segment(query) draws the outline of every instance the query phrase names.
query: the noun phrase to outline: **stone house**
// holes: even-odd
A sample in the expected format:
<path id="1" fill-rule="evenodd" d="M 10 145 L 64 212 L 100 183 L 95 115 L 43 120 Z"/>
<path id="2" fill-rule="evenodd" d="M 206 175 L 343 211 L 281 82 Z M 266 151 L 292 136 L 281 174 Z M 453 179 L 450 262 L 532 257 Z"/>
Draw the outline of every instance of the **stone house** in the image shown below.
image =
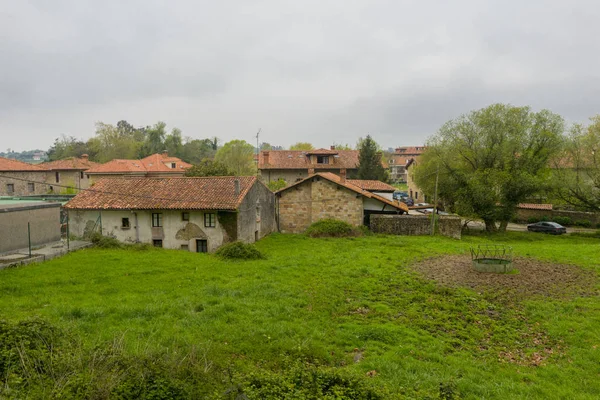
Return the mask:
<path id="1" fill-rule="evenodd" d="M 85 173 L 91 184 L 101 179 L 110 178 L 133 177 L 183 177 L 186 169 L 193 166 L 176 157 L 170 157 L 166 151 L 160 154 L 156 153 L 139 160 L 119 159 L 115 159 L 103 164 L 97 165 L 87 170 Z"/>
<path id="2" fill-rule="evenodd" d="M 103 179 L 95 183 L 92 190 L 82 191 L 64 206 L 68 212 L 70 232 L 81 237 L 97 231 L 127 243 L 150 243 L 160 247 L 198 252 L 211 252 L 226 243 L 238 240 L 248 243 L 254 242 L 275 230 L 275 195 L 255 177 L 239 177 L 150 178 Z"/>
<path id="3" fill-rule="evenodd" d="M 72 157 L 60 160 L 45 162 L 39 165 L 48 171 L 46 179 L 50 191 L 58 193 L 65 193 L 89 188 L 90 184 L 89 176 L 85 173 L 90 169 L 100 165 L 101 164 L 90 161 L 87 154 L 84 154 L 80 157 Z"/>
<path id="4" fill-rule="evenodd" d="M 357 172 L 359 161 L 359 151 L 355 150 L 336 150 L 334 145 L 329 149 L 321 149 L 306 151 L 276 150 L 262 151 L 259 156 L 258 163 L 258 169 L 262 180 L 267 183 L 283 179 L 288 185 L 302 180 L 316 172 L 327 172 L 339 175 L 343 172 L 350 177 Z"/>
<path id="5" fill-rule="evenodd" d="M 359 226 L 364 224 L 368 226 L 370 215 L 375 214 L 400 214 L 407 213 L 408 209 L 405 204 L 393 201 L 374 193 L 362 189 L 346 180 L 345 175 L 339 176 L 332 173 L 316 173 L 277 192 L 277 206 L 278 226 L 280 231 L 286 233 L 300 233 L 304 231 L 313 223 L 322 219 L 332 218 L 345 221 L 355 226 Z"/>
<path id="6" fill-rule="evenodd" d="M 427 147 L 421 146 L 415 147 L 400 147 L 396 148 L 387 161 L 391 182 L 408 182 L 407 165 L 410 160 L 417 160 Z"/>
<path id="7" fill-rule="evenodd" d="M 407 178 L 408 194 L 413 200 L 415 204 L 423 202 L 428 202 L 429 200 L 428 196 L 424 194 L 424 193 L 419 187 L 414 180 L 413 177 L 414 174 L 412 172 L 417 163 L 416 159 L 410 159 L 406 166 Z"/>
<path id="8" fill-rule="evenodd" d="M 47 176 L 47 170 L 43 167 L 12 159 L 0 157 L 0 196 L 15 196 L 38 195 L 45 194 L 49 191 L 49 187 L 45 184 Z"/>

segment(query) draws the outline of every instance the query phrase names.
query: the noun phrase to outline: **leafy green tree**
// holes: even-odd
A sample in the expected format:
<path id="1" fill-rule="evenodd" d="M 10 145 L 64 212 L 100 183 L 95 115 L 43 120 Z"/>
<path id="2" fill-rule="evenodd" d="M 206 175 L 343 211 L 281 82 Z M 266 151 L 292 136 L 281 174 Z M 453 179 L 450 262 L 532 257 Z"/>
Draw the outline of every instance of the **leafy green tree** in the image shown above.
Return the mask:
<path id="1" fill-rule="evenodd" d="M 305 142 L 298 142 L 290 146 L 290 150 L 300 150 L 305 151 L 314 150 L 314 146 L 312 144 Z"/>
<path id="2" fill-rule="evenodd" d="M 276 181 L 272 181 L 267 184 L 268 188 L 272 191 L 274 192 L 284 188 L 287 186 L 287 182 L 282 178 L 280 178 Z"/>
<path id="3" fill-rule="evenodd" d="M 224 164 L 234 172 L 236 176 L 252 175 L 256 173 L 256 167 L 254 161 L 254 146 L 243 140 L 232 140 L 217 150 L 215 157 L 215 161 L 218 161 Z"/>
<path id="4" fill-rule="evenodd" d="M 58 160 L 70 157 L 78 157 L 84 154 L 88 154 L 92 157 L 91 151 L 89 151 L 87 143 L 70 136 L 63 135 L 59 138 L 55 139 L 54 143 L 47 152 L 48 159 L 51 161 Z"/>
<path id="5" fill-rule="evenodd" d="M 228 166 L 221 162 L 209 159 L 205 159 L 201 161 L 201 162 L 186 170 L 185 176 L 193 177 L 214 176 L 232 176 L 236 174 L 231 170 Z"/>
<path id="6" fill-rule="evenodd" d="M 166 148 L 165 149 L 166 128 L 166 123 L 160 121 L 153 126 L 146 129 L 146 136 L 145 141 L 141 149 L 141 156 L 145 157 L 152 154 L 163 152 Z"/>
<path id="7" fill-rule="evenodd" d="M 260 150 L 271 150 L 273 149 L 272 145 L 266 142 L 264 142 L 260 144 Z"/>
<path id="8" fill-rule="evenodd" d="M 443 200 L 452 209 L 465 216 L 475 216 L 484 220 L 487 231 L 505 230 L 508 222 L 515 214 L 517 205 L 534 195 L 547 189 L 551 181 L 550 176 L 549 161 L 560 151 L 565 123 L 560 116 L 545 110 L 535 113 L 528 107 L 517 107 L 501 104 L 495 104 L 447 122 L 440 129 L 427 143 L 427 149 L 421 157 L 414 172 L 414 180 L 425 193 L 434 194 L 436 178 L 438 176 L 438 198 Z"/>
<path id="9" fill-rule="evenodd" d="M 388 174 L 382 165 L 381 160 L 382 153 L 378 149 L 378 145 L 368 134 L 365 139 L 360 141 L 359 154 L 359 162 L 357 174 L 358 179 L 374 180 L 378 180 L 386 182 L 388 179 Z"/>
<path id="10" fill-rule="evenodd" d="M 183 144 L 181 156 L 180 158 L 185 161 L 194 164 L 199 164 L 202 160 L 206 159 L 210 159 L 214 158 L 216 152 L 215 143 L 212 139 L 196 139 L 186 138 L 185 143 Z"/>
<path id="11" fill-rule="evenodd" d="M 141 141 L 136 140 L 135 135 L 131 134 L 126 130 L 122 130 L 118 127 L 113 125 L 100 122 L 97 122 L 95 136 L 88 140 L 87 145 L 89 151 L 90 157 L 96 161 L 105 162 L 114 159 L 133 159 L 138 158 L 142 145 Z"/>
<path id="12" fill-rule="evenodd" d="M 170 134 L 166 136 L 164 143 L 165 150 L 167 150 L 169 155 L 182 158 L 183 152 L 183 142 L 181 132 L 181 130 L 177 128 L 173 128 Z"/>
<path id="13" fill-rule="evenodd" d="M 336 143 L 334 142 L 333 146 L 334 146 L 336 150 L 353 150 L 353 148 L 352 146 L 348 144 Z"/>
<path id="14" fill-rule="evenodd" d="M 588 126 L 577 124 L 572 127 L 567 138 L 563 151 L 554 163 L 556 191 L 561 199 L 580 209 L 595 212 L 600 212 L 600 114 L 590 118 L 591 122 Z"/>

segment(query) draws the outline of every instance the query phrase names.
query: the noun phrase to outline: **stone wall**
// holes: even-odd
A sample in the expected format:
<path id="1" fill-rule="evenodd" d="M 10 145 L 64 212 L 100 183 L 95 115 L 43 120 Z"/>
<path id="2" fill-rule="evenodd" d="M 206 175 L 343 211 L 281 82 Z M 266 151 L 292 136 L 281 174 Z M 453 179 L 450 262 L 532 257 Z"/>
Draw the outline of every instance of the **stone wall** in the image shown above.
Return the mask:
<path id="1" fill-rule="evenodd" d="M 53 191 L 55 193 L 74 193 L 78 192 L 78 189 L 86 189 L 90 187 L 90 180 L 87 174 L 80 172 L 82 171 L 68 170 L 60 170 L 58 171 L 48 171 L 46 178 L 46 182 L 49 186 L 56 185 L 61 185 L 60 187 L 54 186 Z M 58 173 L 58 183 L 56 180 L 56 173 Z M 63 186 L 68 186 L 74 189 L 69 189 Z"/>
<path id="2" fill-rule="evenodd" d="M 279 227 L 281 232 L 288 233 L 302 233 L 313 223 L 319 220 L 331 218 L 341 220 L 356 226 L 362 225 L 363 219 L 363 198 L 352 191 L 320 177 L 316 176 L 301 184 L 281 192 L 279 203 Z"/>
<path id="3" fill-rule="evenodd" d="M 378 233 L 415 236 L 424 235 L 430 235 L 431 231 L 431 216 L 403 215 L 375 215 L 370 216 L 370 227 L 373 232 Z M 438 217 L 438 225 L 437 230 L 439 234 L 459 239 L 461 238 L 461 221 L 459 217 L 445 216 Z"/>
<path id="4" fill-rule="evenodd" d="M 521 209 L 517 209 L 516 219 L 520 222 L 526 222 L 530 218 L 535 218 L 540 219 L 543 217 L 547 217 L 551 219 L 556 216 L 567 217 L 571 218 L 574 223 L 578 221 L 590 221 L 594 225 L 600 223 L 600 214 L 598 213 L 581 212 L 561 210 L 541 210 Z"/>
<path id="5" fill-rule="evenodd" d="M 45 182 L 47 178 L 47 173 L 44 171 L 29 171 L 25 172 L 0 172 L 0 196 L 14 196 L 39 195 L 49 193 L 50 186 L 40 182 Z M 14 188 L 14 192 L 9 192 L 7 184 L 12 184 Z M 32 188 L 28 183 L 33 183 L 33 191 Z"/>
<path id="6" fill-rule="evenodd" d="M 60 240 L 61 236 L 60 225 L 60 203 L 37 203 L 26 205 L 16 205 L 11 207 L 7 207 L 0 210 L 0 225 L 2 229 L 0 232 L 0 253 L 26 248 L 29 246 L 28 226 L 28 221 L 30 224 L 30 233 L 32 246 L 36 246 Z"/>
<path id="7" fill-rule="evenodd" d="M 239 207 L 237 223 L 237 239 L 247 243 L 251 243 L 258 239 L 260 239 L 276 230 L 275 207 L 275 194 L 268 189 L 263 183 L 257 181 L 249 191 L 242 202 Z"/>

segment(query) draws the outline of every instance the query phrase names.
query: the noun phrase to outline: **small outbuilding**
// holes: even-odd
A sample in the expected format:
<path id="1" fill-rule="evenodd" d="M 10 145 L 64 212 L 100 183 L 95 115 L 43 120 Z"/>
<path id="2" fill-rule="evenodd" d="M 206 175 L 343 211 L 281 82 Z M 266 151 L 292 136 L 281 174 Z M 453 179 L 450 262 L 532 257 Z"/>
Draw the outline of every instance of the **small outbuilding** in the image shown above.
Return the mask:
<path id="1" fill-rule="evenodd" d="M 38 246 L 61 240 L 60 207 L 61 203 L 37 202 L 13 200 L 1 200 L 0 205 L 0 253 L 8 253 L 13 251 L 27 248 L 30 246 Z"/>
<path id="2" fill-rule="evenodd" d="M 135 243 L 150 243 L 154 246 L 198 252 L 211 252 L 226 243 L 238 240 L 248 243 L 254 242 L 275 230 L 275 195 L 255 177 L 238 177 L 142 178 L 117 178 L 100 180 L 88 190 L 82 191 L 64 206 L 69 215 L 70 233 L 85 237 L 96 231 L 124 242 Z"/>
<path id="3" fill-rule="evenodd" d="M 369 219 L 371 214 L 403 214 L 408 212 L 408 207 L 404 204 L 365 190 L 357 185 L 357 180 L 350 181 L 345 179 L 345 173 L 340 176 L 331 173 L 317 173 L 277 192 L 277 212 L 280 231 L 286 233 L 299 233 L 304 231 L 313 223 L 319 220 L 329 218 L 342 220 L 356 226 L 363 225 L 369 225 Z M 373 181 L 368 182 L 367 186 L 374 186 Z"/>

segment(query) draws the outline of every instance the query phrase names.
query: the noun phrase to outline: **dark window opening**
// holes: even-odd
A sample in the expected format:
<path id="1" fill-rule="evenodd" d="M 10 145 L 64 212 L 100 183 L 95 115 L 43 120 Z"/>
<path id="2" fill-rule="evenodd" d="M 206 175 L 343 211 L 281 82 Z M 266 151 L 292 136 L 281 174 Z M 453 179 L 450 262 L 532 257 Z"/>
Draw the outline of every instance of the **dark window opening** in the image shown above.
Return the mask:
<path id="1" fill-rule="evenodd" d="M 171 163 L 171 168 L 174 169 L 176 168 L 176 163 Z"/>
<path id="2" fill-rule="evenodd" d="M 122 218 L 122 228 L 130 228 L 130 223 L 129 218 Z"/>
<path id="3" fill-rule="evenodd" d="M 329 157 L 327 156 L 317 156 L 317 163 L 320 164 L 329 164 Z"/>
<path id="4" fill-rule="evenodd" d="M 6 186 L 8 194 L 9 193 L 14 193 L 14 184 L 8 184 Z"/>
<path id="5" fill-rule="evenodd" d="M 207 227 L 216 227 L 216 214 L 212 213 L 205 213 L 204 216 L 204 226 Z"/>
<path id="6" fill-rule="evenodd" d="M 28 191 L 30 192 L 34 192 L 35 190 L 35 184 L 31 182 L 29 182 L 28 185 Z"/>
<path id="7" fill-rule="evenodd" d="M 56 183 L 60 182 L 60 174 L 57 170 L 55 173 L 55 179 Z"/>
<path id="8" fill-rule="evenodd" d="M 182 221 L 189 221 L 190 216 L 189 212 L 182 212 Z"/>
<path id="9" fill-rule="evenodd" d="M 197 239 L 196 242 L 196 251 L 199 253 L 207 253 L 208 251 L 207 244 L 207 240 L 203 240 Z"/>
<path id="10" fill-rule="evenodd" d="M 80 179 L 84 179 L 84 172 L 82 171 L 80 171 Z"/>
<path id="11" fill-rule="evenodd" d="M 153 213 L 152 216 L 152 227 L 162 227 L 162 214 L 160 213 Z"/>
<path id="12" fill-rule="evenodd" d="M 161 247 L 162 249 L 163 245 L 163 241 L 160 239 L 154 239 L 153 242 L 153 246 L 156 247 Z"/>

